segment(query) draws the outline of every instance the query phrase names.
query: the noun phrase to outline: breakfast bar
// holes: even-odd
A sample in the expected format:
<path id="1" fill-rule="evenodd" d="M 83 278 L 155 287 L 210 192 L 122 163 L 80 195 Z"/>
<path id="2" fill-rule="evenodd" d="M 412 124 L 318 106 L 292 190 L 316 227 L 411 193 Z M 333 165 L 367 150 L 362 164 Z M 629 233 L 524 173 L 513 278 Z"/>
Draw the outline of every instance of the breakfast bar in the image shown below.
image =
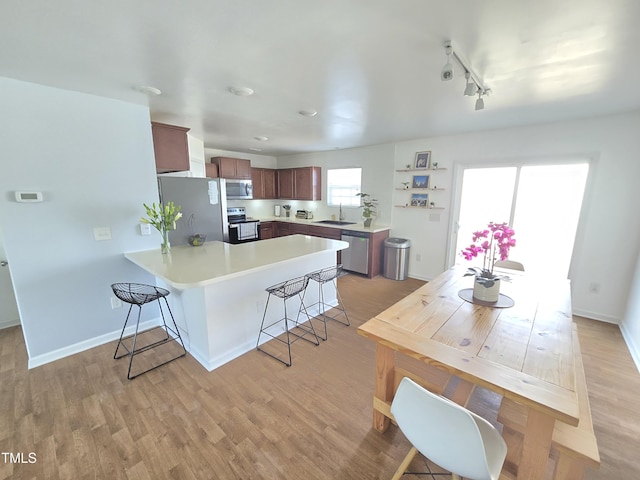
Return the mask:
<path id="1" fill-rule="evenodd" d="M 169 254 L 162 254 L 159 249 L 126 253 L 126 258 L 156 277 L 158 285 L 170 290 L 169 302 L 187 349 L 206 369 L 210 371 L 255 348 L 267 296 L 265 290 L 268 286 L 336 264 L 336 252 L 347 247 L 347 242 L 302 235 L 293 235 L 255 242 L 233 245 L 221 242 L 208 242 L 199 247 L 183 246 L 173 247 Z M 336 303 L 335 290 L 326 289 L 325 298 L 326 303 Z M 309 289 L 304 304 L 317 302 L 317 293 Z M 281 312 L 274 308 L 267 314 L 276 320 Z"/>

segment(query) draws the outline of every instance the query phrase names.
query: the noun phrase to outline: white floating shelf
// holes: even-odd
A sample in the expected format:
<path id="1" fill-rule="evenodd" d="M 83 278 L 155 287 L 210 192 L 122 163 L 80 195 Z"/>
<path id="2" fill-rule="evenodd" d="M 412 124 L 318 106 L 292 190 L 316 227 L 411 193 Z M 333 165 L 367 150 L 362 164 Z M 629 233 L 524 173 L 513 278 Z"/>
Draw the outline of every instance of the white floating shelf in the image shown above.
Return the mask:
<path id="1" fill-rule="evenodd" d="M 442 168 L 438 167 L 440 168 L 416 169 L 397 169 L 394 171 L 399 172 L 417 172 L 434 171 L 447 170 L 446 168 Z"/>
<path id="2" fill-rule="evenodd" d="M 426 207 L 422 207 L 407 205 L 394 205 L 394 207 L 401 208 L 419 209 L 424 210 L 444 210 L 444 207 L 431 207 L 433 208 Z"/>

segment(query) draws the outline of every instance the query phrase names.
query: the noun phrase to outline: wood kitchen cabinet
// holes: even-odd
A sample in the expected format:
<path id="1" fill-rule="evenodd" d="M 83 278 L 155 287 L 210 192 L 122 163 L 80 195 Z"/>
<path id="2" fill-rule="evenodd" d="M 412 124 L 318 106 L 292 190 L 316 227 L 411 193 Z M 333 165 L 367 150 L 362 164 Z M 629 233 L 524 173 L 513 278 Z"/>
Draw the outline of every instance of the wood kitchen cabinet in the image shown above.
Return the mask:
<path id="1" fill-rule="evenodd" d="M 218 168 L 217 164 L 207 163 L 205 165 L 205 174 L 207 178 L 219 178 Z"/>
<path id="2" fill-rule="evenodd" d="M 220 178 L 231 179 L 251 179 L 251 167 L 250 160 L 244 159 L 225 157 L 211 157 L 211 163 L 218 165 L 218 174 Z"/>
<path id="3" fill-rule="evenodd" d="M 275 234 L 277 230 L 277 236 L 275 236 L 279 237 L 291 235 L 290 223 L 280 222 L 274 222 L 278 229 L 274 231 Z"/>
<path id="4" fill-rule="evenodd" d="M 301 168 L 279 169 L 277 177 L 278 185 L 278 198 L 285 199 L 308 200 L 321 200 L 321 167 L 299 167 Z"/>
<path id="5" fill-rule="evenodd" d="M 155 122 L 151 122 L 156 166 L 157 173 L 164 173 L 180 171 L 188 171 L 190 167 L 188 143 L 187 132 L 191 129 Z"/>
<path id="6" fill-rule="evenodd" d="M 251 168 L 251 175 L 253 187 L 253 199 L 277 199 L 277 193 L 276 170 L 264 168 Z"/>
<path id="7" fill-rule="evenodd" d="M 291 225 L 290 223 L 290 234 L 292 235 L 299 234 L 304 235 L 308 235 L 309 233 L 309 227 L 308 225 L 292 223 Z"/>
<path id="8" fill-rule="evenodd" d="M 267 221 L 269 222 L 261 222 L 260 225 L 260 236 L 261 240 L 263 240 L 273 238 L 277 236 L 274 231 L 275 229 L 275 222 Z"/>

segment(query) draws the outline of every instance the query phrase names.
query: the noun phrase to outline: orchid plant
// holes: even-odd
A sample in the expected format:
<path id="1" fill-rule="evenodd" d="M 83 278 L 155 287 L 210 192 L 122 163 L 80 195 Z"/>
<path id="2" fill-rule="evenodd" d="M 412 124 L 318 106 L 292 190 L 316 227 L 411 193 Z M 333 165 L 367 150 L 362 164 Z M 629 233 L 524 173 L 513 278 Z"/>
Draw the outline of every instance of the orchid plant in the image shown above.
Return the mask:
<path id="1" fill-rule="evenodd" d="M 168 231 L 176 229 L 176 221 L 182 217 L 182 213 L 180 212 L 181 206 L 177 206 L 171 201 L 165 205 L 153 203 L 151 207 L 146 204 L 143 204 L 149 218 L 141 218 L 140 222 L 154 226 L 162 235 L 163 242 L 161 246 L 163 253 L 167 253 L 169 250 Z"/>
<path id="2" fill-rule="evenodd" d="M 508 279 L 508 277 L 494 275 L 495 262 L 499 260 L 506 260 L 509 254 L 510 248 L 516 246 L 515 233 L 507 223 L 498 224 L 490 221 L 487 229 L 474 232 L 472 239 L 473 243 L 461 251 L 462 256 L 467 260 L 475 258 L 480 254 L 484 255 L 482 268 L 475 267 L 471 267 L 465 276 L 475 275 L 478 282 L 487 287 L 491 287 L 499 279 Z"/>

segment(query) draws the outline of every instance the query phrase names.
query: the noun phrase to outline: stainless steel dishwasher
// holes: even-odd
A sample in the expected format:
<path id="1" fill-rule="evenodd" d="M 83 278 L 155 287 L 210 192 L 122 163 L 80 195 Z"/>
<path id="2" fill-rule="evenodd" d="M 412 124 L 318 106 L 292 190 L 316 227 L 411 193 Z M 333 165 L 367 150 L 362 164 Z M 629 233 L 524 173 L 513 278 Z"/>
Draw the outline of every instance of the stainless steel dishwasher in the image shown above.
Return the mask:
<path id="1" fill-rule="evenodd" d="M 365 232 L 346 230 L 341 230 L 341 240 L 349 243 L 349 248 L 341 251 L 341 259 L 344 270 L 351 271 L 368 275 L 369 271 L 368 267 L 369 259 L 369 234 Z"/>

